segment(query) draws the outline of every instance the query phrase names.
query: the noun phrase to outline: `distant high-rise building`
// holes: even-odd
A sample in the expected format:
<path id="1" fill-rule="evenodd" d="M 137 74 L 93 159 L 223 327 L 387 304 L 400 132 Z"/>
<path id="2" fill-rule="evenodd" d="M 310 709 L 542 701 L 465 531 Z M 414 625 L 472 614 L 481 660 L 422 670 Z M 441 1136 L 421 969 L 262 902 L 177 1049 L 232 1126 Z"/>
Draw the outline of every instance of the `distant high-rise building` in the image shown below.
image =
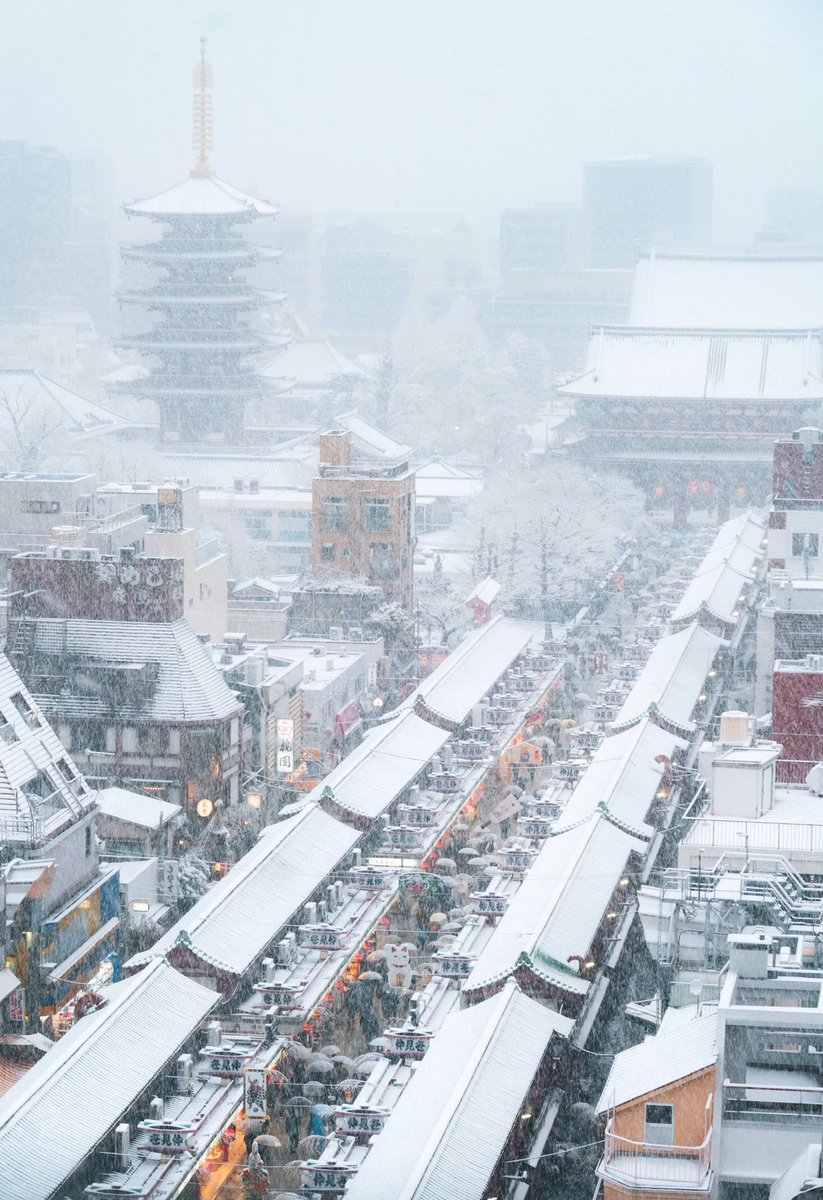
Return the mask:
<path id="1" fill-rule="evenodd" d="M 23 142 L 0 141 L 0 307 L 39 306 L 49 300 L 58 288 L 62 248 L 71 237 L 71 163 L 54 147 L 33 146 Z"/>
<path id="2" fill-rule="evenodd" d="M 160 241 L 126 247 L 123 256 L 160 269 L 160 279 L 148 288 L 121 293 L 120 300 L 160 314 L 153 330 L 121 337 L 120 344 L 150 355 L 155 364 L 144 379 L 113 386 L 156 402 L 160 409 L 160 439 L 169 442 L 204 443 L 243 443 L 247 405 L 261 398 L 266 386 L 248 361 L 267 341 L 253 323 L 266 298 L 246 282 L 245 272 L 276 252 L 256 246 L 241 236 L 236 227 L 258 218 L 274 218 L 279 208 L 242 193 L 216 177 L 207 155 L 212 146 L 211 68 L 205 63 L 205 47 L 195 73 L 195 146 L 198 151 L 197 163 L 187 179 L 157 196 L 125 206 L 130 215 L 149 217 L 166 228 Z"/>
<path id="3" fill-rule="evenodd" d="M 598 268 L 627 268 L 634 264 L 638 244 L 653 241 L 708 241 L 711 237 L 712 205 L 712 167 L 706 160 L 681 158 L 628 157 L 584 164 L 584 207 L 589 265 Z"/>
<path id="4" fill-rule="evenodd" d="M 572 269 L 579 266 L 581 210 L 572 204 L 539 204 L 530 208 L 504 210 L 501 215 L 500 267 L 503 278 L 522 272 L 552 272 Z"/>
<path id="5" fill-rule="evenodd" d="M 764 227 L 755 234 L 755 242 L 786 244 L 823 243 L 823 194 L 809 190 L 778 189 L 766 192 Z"/>
<path id="6" fill-rule="evenodd" d="M 410 296 L 415 267 L 415 250 L 412 237 L 371 220 L 363 219 L 354 223 L 330 225 L 325 232 L 322 271 L 323 301 L 323 324 L 326 332 L 357 334 L 385 333 L 392 330 L 397 323 Z"/>

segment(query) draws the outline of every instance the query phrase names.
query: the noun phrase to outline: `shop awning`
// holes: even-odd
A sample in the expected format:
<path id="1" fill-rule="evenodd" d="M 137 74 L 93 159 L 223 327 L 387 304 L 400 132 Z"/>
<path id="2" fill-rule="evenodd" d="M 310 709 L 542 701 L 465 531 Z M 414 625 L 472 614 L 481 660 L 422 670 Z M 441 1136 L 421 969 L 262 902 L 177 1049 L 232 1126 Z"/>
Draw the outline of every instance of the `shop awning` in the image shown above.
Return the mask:
<path id="1" fill-rule="evenodd" d="M 16 988 L 20 986 L 20 982 L 14 973 L 8 968 L 4 968 L 0 970 L 0 1002 L 6 999 Z"/>
<path id="2" fill-rule="evenodd" d="M 357 700 L 353 700 L 341 709 L 336 716 L 336 729 L 338 737 L 341 741 L 361 723 L 361 712 L 359 704 Z"/>
<path id="3" fill-rule="evenodd" d="M 49 982 L 56 983 L 75 972 L 83 961 L 87 957 L 111 935 L 115 933 L 119 925 L 119 918 L 115 917 L 109 920 L 96 931 L 90 938 L 86 939 L 78 949 L 50 971 Z"/>

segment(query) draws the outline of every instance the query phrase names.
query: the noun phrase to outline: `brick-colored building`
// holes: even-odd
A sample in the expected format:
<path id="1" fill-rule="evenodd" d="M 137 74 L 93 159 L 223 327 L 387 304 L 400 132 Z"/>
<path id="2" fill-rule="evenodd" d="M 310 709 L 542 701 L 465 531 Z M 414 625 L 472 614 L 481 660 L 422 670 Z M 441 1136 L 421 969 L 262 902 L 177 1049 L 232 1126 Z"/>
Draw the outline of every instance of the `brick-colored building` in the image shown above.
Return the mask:
<path id="1" fill-rule="evenodd" d="M 354 577 L 380 587 L 388 598 L 410 611 L 413 604 L 413 569 L 415 478 L 409 464 L 410 450 L 362 421 L 348 418 L 346 429 L 333 429 L 321 435 L 319 474 L 313 481 L 312 496 L 313 525 L 312 573 L 322 578 Z"/>

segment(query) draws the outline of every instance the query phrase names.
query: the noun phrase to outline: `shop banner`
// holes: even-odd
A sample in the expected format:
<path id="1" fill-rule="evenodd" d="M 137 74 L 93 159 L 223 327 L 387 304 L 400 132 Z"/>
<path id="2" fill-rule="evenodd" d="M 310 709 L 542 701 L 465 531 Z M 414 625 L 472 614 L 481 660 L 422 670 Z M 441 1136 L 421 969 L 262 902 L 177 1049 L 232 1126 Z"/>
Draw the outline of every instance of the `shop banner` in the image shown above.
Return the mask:
<path id="1" fill-rule="evenodd" d="M 265 1119 L 267 1115 L 267 1073 L 265 1069 L 246 1068 L 244 1072 L 244 1109 L 247 1118 L 258 1119 Z"/>
<path id="2" fill-rule="evenodd" d="M 294 771 L 294 721 L 290 719 L 277 719 L 277 773 L 288 775 Z"/>

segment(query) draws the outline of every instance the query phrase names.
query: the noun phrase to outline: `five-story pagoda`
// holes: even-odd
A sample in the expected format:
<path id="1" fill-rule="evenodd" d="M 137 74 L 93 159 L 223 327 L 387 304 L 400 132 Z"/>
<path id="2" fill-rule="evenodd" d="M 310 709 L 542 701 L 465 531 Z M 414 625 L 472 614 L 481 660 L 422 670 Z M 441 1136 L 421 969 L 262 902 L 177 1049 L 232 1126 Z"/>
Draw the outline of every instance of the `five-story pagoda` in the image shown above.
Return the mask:
<path id="1" fill-rule="evenodd" d="M 160 316 L 152 330 L 121 337 L 116 344 L 151 356 L 154 362 L 143 379 L 113 386 L 158 404 L 160 412 L 160 441 L 194 444 L 244 442 L 246 405 L 268 390 L 249 362 L 269 341 L 255 326 L 255 318 L 264 305 L 283 298 L 255 290 L 246 280 L 245 273 L 264 257 L 276 257 L 278 253 L 249 243 L 237 227 L 259 218 L 275 218 L 279 207 L 250 197 L 217 178 L 207 156 L 212 148 L 212 72 L 205 60 L 205 39 L 201 39 L 201 59 L 195 70 L 194 143 L 199 158 L 188 179 L 154 197 L 124 206 L 128 215 L 145 216 L 167 227 L 159 241 L 127 246 L 123 251 L 124 258 L 159 268 L 161 274 L 151 287 L 119 293 L 120 302 L 139 305 Z"/>

